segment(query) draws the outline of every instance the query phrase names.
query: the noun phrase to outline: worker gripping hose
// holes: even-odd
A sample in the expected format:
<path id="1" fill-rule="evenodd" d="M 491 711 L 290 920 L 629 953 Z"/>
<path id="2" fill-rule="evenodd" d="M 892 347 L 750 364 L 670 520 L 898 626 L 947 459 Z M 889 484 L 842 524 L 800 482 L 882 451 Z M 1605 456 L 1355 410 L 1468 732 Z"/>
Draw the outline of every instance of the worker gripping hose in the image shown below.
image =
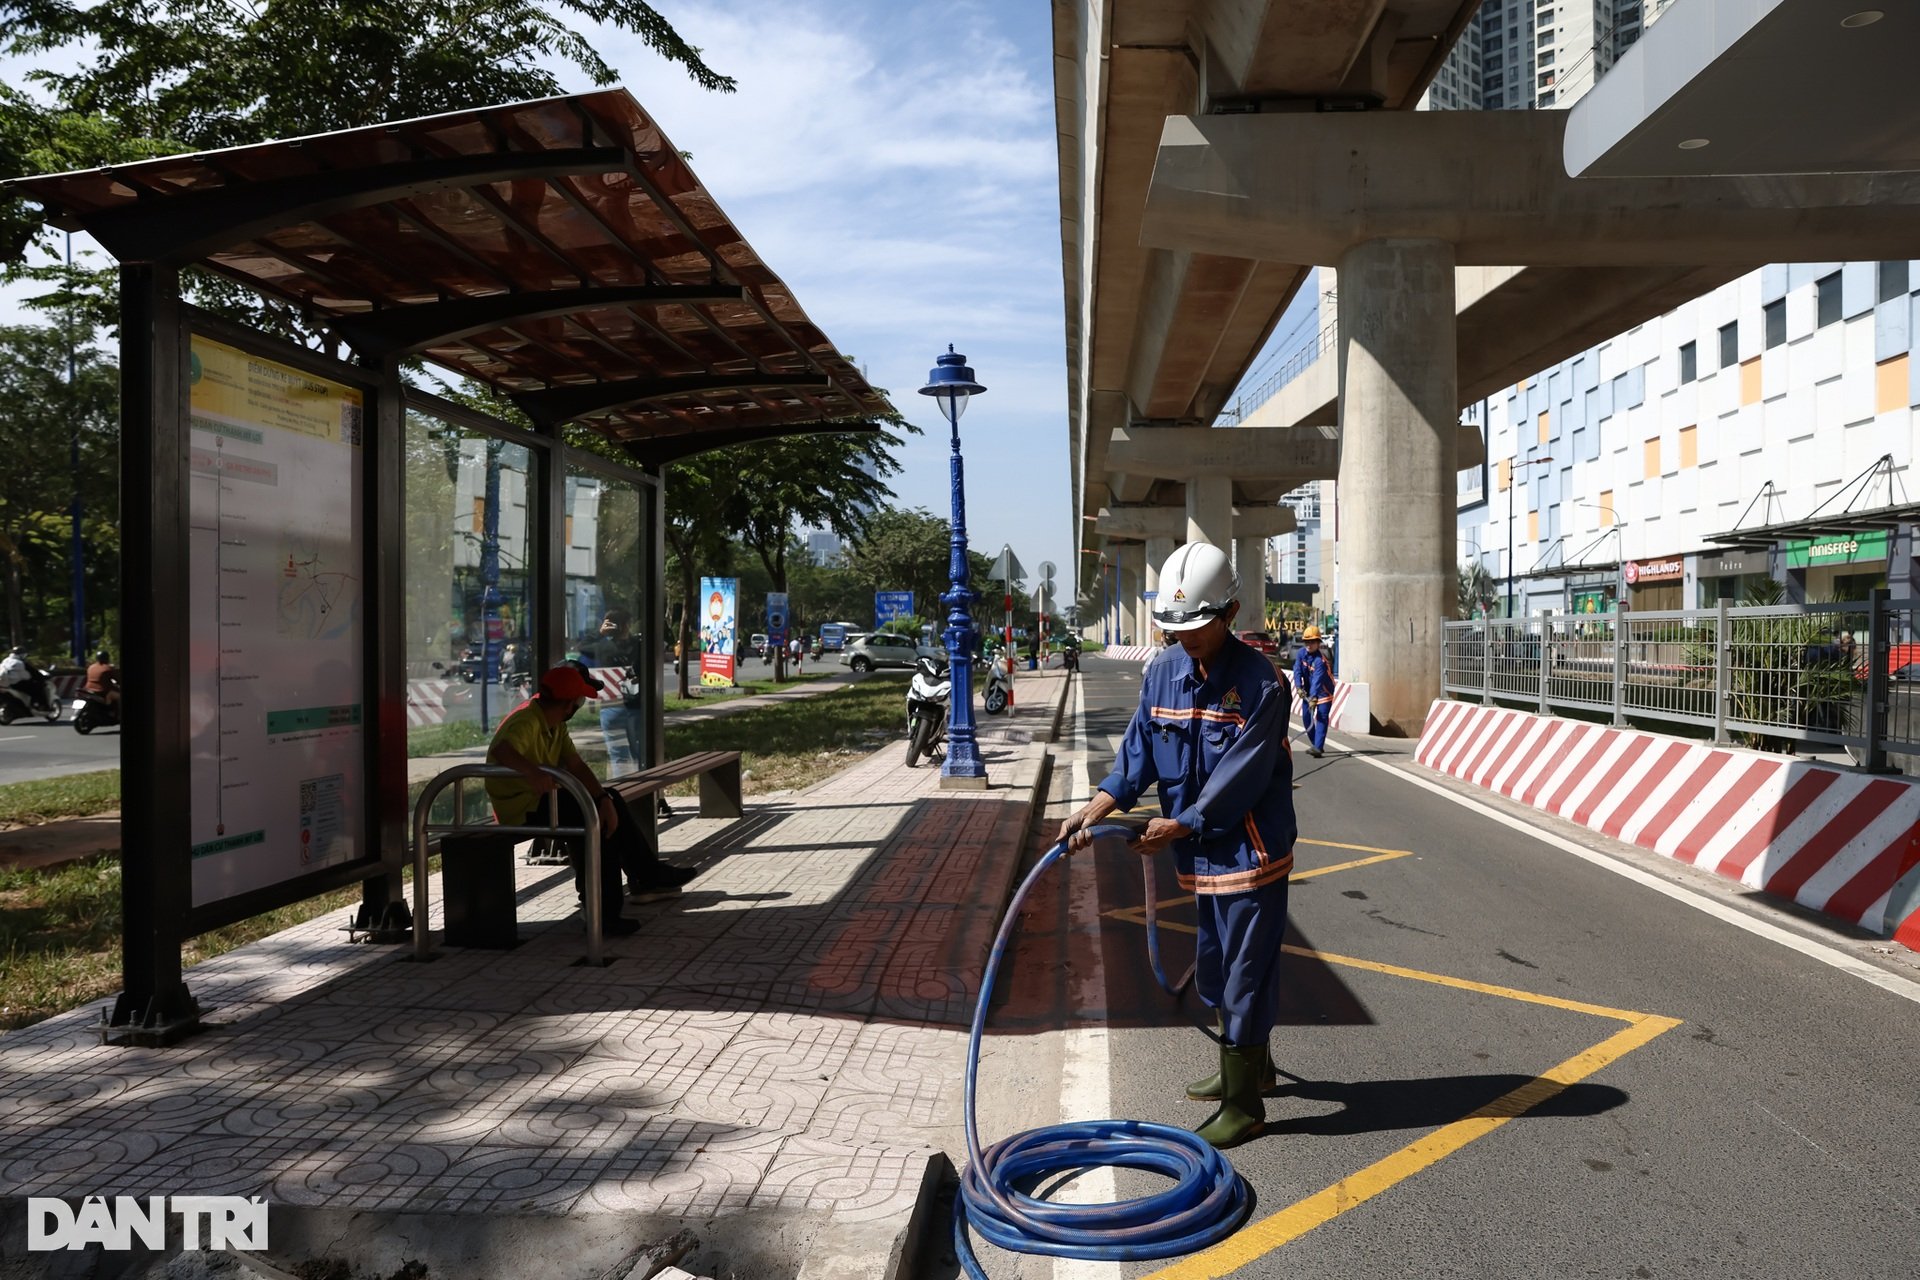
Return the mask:
<path id="1" fill-rule="evenodd" d="M 1221 1152 L 1191 1130 L 1141 1121 L 1105 1120 L 1066 1123 L 1022 1132 L 982 1149 L 976 1124 L 975 1096 L 981 1040 L 998 973 L 1026 897 L 1043 875 L 1068 852 L 1063 839 L 1043 856 L 1014 894 L 990 952 L 970 1033 L 965 1081 L 966 1139 L 969 1160 L 954 1221 L 954 1250 L 969 1278 L 988 1280 L 971 1247 L 968 1224 L 985 1240 L 1010 1251 L 1092 1260 L 1137 1261 L 1184 1255 L 1210 1246 L 1237 1230 L 1251 1209 L 1247 1187 Z M 1044 1183 L 1051 1175 L 1094 1165 L 1144 1169 L 1173 1179 L 1172 1187 L 1134 1200 L 1095 1204 L 1049 1203 L 1017 1189 Z M 1149 954 L 1160 986 L 1177 996 L 1194 974 L 1191 968 L 1178 984 L 1169 984 L 1160 965 L 1154 880 L 1150 866 L 1146 878 Z M 1116 823 L 1090 827 L 1093 837 L 1135 838 L 1137 829 Z"/>

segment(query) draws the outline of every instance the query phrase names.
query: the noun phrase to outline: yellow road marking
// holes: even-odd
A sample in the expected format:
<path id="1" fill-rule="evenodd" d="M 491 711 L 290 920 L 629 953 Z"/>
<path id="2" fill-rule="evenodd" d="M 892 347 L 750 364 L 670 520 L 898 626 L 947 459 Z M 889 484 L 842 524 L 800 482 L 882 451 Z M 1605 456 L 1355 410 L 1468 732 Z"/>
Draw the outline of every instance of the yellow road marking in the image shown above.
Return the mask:
<path id="1" fill-rule="evenodd" d="M 1388 854 L 1405 857 L 1413 852 L 1409 850 L 1396 850 L 1379 848 L 1368 846 L 1312 839 L 1302 837 L 1296 839 L 1296 844 L 1305 844 L 1367 853 Z"/>
<path id="2" fill-rule="evenodd" d="M 1384 851 L 1374 856 L 1328 866 L 1292 872 L 1289 877 L 1290 882 L 1308 879 L 1313 877 L 1357 868 L 1397 859 L 1413 855 L 1409 849 L 1398 851 Z M 1357 846 L 1335 846 L 1335 847 L 1360 848 Z"/>
<path id="3" fill-rule="evenodd" d="M 1546 1101 L 1614 1061 L 1680 1024 L 1680 1020 L 1653 1015 L 1634 1015 L 1631 1025 L 1480 1109 L 1413 1142 L 1377 1162 L 1239 1232 L 1222 1243 L 1151 1274 L 1148 1280 L 1211 1280 L 1228 1275 L 1397 1184 Z"/>
<path id="4" fill-rule="evenodd" d="M 1241 1231 L 1217 1245 L 1150 1274 L 1145 1280 L 1212 1280 L 1229 1275 L 1447 1157 L 1681 1024 L 1679 1019 L 1595 1004 L 1286 944 L 1283 951 L 1331 964 L 1624 1022 L 1626 1027 L 1466 1116 L 1412 1142 L 1371 1165 Z M 1104 916 L 1144 926 L 1144 906 L 1107 911 Z M 1159 928 L 1196 935 L 1194 926 L 1161 919 Z M 1190 896 L 1165 905 L 1194 901 Z"/>
<path id="5" fill-rule="evenodd" d="M 1322 960 L 1330 964 L 1357 968 L 1403 978 L 1601 1017 L 1634 1022 L 1651 1015 L 1459 978 L 1284 944 L 1282 950 L 1292 954 Z M 1162 921 L 1161 928 L 1172 927 Z"/>

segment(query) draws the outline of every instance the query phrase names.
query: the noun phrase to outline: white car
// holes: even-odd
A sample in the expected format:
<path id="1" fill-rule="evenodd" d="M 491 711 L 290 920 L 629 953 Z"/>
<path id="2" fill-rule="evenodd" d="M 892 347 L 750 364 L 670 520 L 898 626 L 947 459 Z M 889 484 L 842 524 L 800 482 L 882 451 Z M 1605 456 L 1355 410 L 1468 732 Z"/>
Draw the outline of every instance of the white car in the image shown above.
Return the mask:
<path id="1" fill-rule="evenodd" d="M 911 669 L 922 649 L 913 637 L 888 633 L 872 633 L 849 637 L 841 655 L 841 662 L 856 672 L 864 672 L 883 667 Z"/>

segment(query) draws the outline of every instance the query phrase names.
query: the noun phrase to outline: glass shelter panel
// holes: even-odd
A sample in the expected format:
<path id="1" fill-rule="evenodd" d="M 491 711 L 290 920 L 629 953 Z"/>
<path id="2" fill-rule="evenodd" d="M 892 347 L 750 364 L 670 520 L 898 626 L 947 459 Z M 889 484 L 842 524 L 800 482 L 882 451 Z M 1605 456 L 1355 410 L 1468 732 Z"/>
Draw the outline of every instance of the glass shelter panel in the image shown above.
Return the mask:
<path id="1" fill-rule="evenodd" d="M 528 447 L 414 410 L 406 414 L 404 497 L 405 549 L 404 576 L 409 757 L 433 756 L 486 743 L 495 724 L 527 697 L 534 660 L 534 584 L 530 540 L 539 528 L 531 481 L 531 456 Z"/>
<path id="2" fill-rule="evenodd" d="M 649 670 L 652 634 L 660 624 L 645 604 L 645 557 L 652 490 L 644 485 L 570 465 L 565 481 L 565 630 L 568 654 L 585 660 L 603 686 L 596 705 L 586 708 L 573 727 L 574 741 L 585 759 L 607 777 L 621 777 L 649 763 L 649 726 L 659 671 Z"/>

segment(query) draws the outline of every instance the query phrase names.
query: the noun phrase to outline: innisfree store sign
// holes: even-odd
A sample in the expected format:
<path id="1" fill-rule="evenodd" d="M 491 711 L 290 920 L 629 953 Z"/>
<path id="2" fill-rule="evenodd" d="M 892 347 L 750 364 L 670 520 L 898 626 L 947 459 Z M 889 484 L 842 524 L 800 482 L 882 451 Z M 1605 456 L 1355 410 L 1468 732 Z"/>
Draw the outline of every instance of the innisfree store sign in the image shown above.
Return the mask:
<path id="1" fill-rule="evenodd" d="M 1885 530 L 1864 533 L 1831 535 L 1825 538 L 1796 540 L 1787 543 L 1787 567 L 1796 568 L 1863 562 L 1881 562 L 1887 558 L 1888 535 Z"/>

